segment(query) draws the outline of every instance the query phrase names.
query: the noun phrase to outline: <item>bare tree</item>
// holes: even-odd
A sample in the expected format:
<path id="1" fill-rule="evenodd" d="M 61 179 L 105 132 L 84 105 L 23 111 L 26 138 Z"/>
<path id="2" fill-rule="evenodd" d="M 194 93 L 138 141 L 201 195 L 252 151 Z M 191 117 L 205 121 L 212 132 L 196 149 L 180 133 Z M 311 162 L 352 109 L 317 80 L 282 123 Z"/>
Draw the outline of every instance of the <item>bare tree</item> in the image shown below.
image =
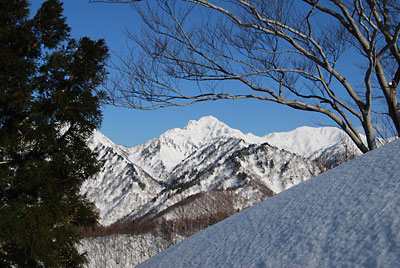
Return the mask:
<path id="1" fill-rule="evenodd" d="M 121 73 L 110 86 L 111 102 L 116 105 L 141 109 L 154 109 L 170 106 L 182 106 L 209 100 L 252 98 L 279 103 L 297 109 L 325 114 L 347 133 L 360 150 L 364 153 L 377 147 L 373 119 L 387 116 L 399 137 L 400 133 L 400 108 L 397 91 L 400 78 L 400 56 L 399 45 L 400 17 L 400 0 L 308 0 L 296 1 L 266 0 L 224 0 L 214 1 L 192 0 L 154 0 L 133 4 L 144 24 L 140 34 L 127 33 L 134 44 L 131 54 L 122 56 L 119 63 L 114 66 Z M 358 125 L 362 126 L 367 138 L 365 143 L 357 130 Z M 349 63 L 349 55 L 356 64 L 351 68 L 345 68 Z"/>

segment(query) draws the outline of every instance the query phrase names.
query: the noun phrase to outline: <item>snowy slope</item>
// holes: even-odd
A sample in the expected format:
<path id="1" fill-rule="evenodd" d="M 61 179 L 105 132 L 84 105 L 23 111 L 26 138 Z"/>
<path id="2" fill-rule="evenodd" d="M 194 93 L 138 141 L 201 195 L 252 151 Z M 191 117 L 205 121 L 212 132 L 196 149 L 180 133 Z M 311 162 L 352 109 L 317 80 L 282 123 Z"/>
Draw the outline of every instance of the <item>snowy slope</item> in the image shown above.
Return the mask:
<path id="1" fill-rule="evenodd" d="M 227 219 L 191 237 L 155 256 L 138 267 L 316 267 L 398 267 L 400 259 L 400 140 L 397 140 L 296 186 Z"/>
<path id="2" fill-rule="evenodd" d="M 99 132 L 95 132 L 92 140 L 89 145 L 94 150 L 98 152 L 99 160 L 103 162 L 100 172 L 93 178 L 85 180 L 81 188 L 81 192 L 87 195 L 88 199 L 94 202 L 100 214 L 100 224 L 105 225 L 109 225 L 128 214 L 133 210 L 147 203 L 162 189 L 161 185 L 142 169 L 128 159 L 125 151 L 125 147 L 118 145 L 112 142 Z"/>

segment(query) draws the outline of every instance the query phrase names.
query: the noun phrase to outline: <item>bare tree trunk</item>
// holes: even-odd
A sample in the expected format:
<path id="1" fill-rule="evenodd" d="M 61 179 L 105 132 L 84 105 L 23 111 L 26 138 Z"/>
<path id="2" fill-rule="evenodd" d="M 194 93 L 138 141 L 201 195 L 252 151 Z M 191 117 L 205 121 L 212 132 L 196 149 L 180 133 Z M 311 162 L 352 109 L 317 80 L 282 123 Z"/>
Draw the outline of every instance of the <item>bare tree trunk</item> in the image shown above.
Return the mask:
<path id="1" fill-rule="evenodd" d="M 386 100 L 389 105 L 389 115 L 391 118 L 394 124 L 397 131 L 399 138 L 400 136 L 400 106 L 398 102 L 397 97 L 396 91 L 397 85 L 393 84 L 389 85 L 388 89 L 389 93 L 387 97 L 386 96 Z"/>

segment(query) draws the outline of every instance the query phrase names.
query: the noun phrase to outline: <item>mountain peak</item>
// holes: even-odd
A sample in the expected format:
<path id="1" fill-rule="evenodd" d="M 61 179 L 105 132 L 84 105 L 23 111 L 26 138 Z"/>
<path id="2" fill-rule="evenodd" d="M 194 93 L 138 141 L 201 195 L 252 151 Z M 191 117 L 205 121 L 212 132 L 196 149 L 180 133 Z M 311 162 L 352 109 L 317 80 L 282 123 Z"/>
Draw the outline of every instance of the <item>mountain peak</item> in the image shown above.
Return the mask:
<path id="1" fill-rule="evenodd" d="M 201 147 L 208 144 L 212 144 L 219 139 L 232 138 L 243 140 L 250 144 L 259 144 L 264 142 L 264 140 L 251 134 L 244 134 L 239 130 L 231 128 L 213 116 L 206 116 L 196 120 L 191 120 L 183 129 L 179 128 L 175 128 L 163 133 L 160 137 L 153 139 L 146 143 L 129 149 L 130 153 L 129 157 L 133 162 L 138 163 L 147 172 L 156 178 L 164 178 L 164 175 L 172 171 L 172 169 L 187 157 L 196 151 Z"/>
<path id="2" fill-rule="evenodd" d="M 219 120 L 215 117 L 211 115 L 207 115 L 209 116 L 204 116 L 197 120 L 190 120 L 188 123 L 188 125 L 197 124 L 203 124 L 212 123 L 216 123 L 225 124 Z"/>
<path id="3" fill-rule="evenodd" d="M 206 130 L 210 131 L 216 129 L 230 129 L 226 124 L 220 121 L 216 118 L 212 116 L 205 116 L 197 120 L 190 120 L 186 126 L 185 125 L 184 130 L 191 131 L 189 130 L 204 131 Z"/>

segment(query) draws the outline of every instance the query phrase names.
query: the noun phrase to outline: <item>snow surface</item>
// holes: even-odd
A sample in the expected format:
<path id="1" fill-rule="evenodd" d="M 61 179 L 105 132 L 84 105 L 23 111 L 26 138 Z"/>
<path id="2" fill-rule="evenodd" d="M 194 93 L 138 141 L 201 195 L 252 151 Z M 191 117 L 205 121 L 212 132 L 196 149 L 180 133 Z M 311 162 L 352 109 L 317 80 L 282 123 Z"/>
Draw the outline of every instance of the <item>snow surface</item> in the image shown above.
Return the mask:
<path id="1" fill-rule="evenodd" d="M 231 217 L 189 238 L 142 263 L 139 267 L 316 267 L 398 267 L 400 261 L 400 140 L 397 140 L 287 190 Z"/>

